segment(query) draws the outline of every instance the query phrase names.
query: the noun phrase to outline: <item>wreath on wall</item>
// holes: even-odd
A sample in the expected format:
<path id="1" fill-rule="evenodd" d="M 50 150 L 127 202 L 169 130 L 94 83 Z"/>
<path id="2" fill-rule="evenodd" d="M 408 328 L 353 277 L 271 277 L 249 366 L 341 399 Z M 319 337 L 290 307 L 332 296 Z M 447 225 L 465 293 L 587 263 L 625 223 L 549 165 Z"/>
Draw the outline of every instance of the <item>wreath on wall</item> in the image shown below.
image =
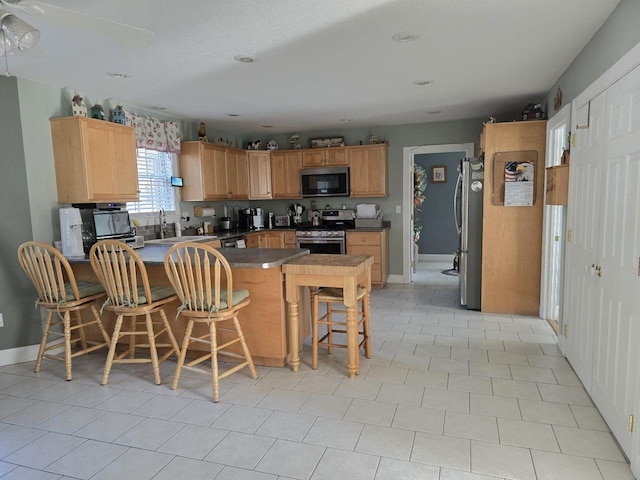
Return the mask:
<path id="1" fill-rule="evenodd" d="M 420 211 L 420 207 L 426 198 L 424 194 L 427 184 L 427 174 L 425 169 L 418 165 L 414 165 L 414 211 Z M 413 223 L 413 240 L 415 244 L 419 240 L 422 227 L 417 222 L 418 218 L 414 216 Z"/>

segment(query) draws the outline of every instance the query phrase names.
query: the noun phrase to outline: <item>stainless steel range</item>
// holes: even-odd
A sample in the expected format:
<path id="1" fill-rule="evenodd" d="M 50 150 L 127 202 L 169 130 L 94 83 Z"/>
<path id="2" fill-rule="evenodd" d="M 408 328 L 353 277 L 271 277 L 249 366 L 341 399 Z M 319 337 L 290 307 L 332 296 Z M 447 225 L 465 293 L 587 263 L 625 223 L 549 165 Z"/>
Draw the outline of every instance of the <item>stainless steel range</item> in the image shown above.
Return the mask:
<path id="1" fill-rule="evenodd" d="M 315 226 L 311 225 L 301 225 L 296 232 L 296 242 L 298 248 L 307 248 L 313 253 L 338 254 L 346 254 L 346 229 L 354 228 L 353 209 L 340 209 L 338 210 L 321 210 L 319 216 L 321 219 L 320 225 Z"/>

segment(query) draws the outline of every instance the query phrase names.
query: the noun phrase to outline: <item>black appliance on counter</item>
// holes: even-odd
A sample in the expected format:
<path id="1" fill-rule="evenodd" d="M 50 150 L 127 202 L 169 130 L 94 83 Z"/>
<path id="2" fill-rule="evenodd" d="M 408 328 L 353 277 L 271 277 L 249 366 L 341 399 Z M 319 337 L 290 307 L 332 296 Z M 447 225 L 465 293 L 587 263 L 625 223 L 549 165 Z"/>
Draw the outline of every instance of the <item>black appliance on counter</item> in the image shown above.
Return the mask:
<path id="1" fill-rule="evenodd" d="M 312 253 L 337 254 L 346 254 L 346 230 L 355 228 L 354 209 L 328 209 L 320 211 L 321 224 L 316 226 L 309 224 L 305 224 L 297 228 L 296 233 L 296 242 L 297 248 L 307 248 Z"/>

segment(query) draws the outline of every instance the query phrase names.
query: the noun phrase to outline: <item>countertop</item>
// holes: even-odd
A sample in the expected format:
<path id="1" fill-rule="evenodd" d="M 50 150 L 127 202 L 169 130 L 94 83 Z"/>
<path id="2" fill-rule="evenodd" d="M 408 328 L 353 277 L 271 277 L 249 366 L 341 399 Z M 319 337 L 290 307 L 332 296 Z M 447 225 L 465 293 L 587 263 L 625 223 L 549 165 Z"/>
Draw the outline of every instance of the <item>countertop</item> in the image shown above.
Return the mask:
<path id="1" fill-rule="evenodd" d="M 232 268 L 249 268 L 266 269 L 279 266 L 306 255 L 311 252 L 307 249 L 288 249 L 242 248 L 216 248 L 227 260 Z M 171 245 L 149 245 L 136 251 L 146 265 L 160 265 L 164 264 L 164 258 Z M 66 257 L 72 263 L 88 263 L 89 259 L 85 256 L 81 257 Z"/>

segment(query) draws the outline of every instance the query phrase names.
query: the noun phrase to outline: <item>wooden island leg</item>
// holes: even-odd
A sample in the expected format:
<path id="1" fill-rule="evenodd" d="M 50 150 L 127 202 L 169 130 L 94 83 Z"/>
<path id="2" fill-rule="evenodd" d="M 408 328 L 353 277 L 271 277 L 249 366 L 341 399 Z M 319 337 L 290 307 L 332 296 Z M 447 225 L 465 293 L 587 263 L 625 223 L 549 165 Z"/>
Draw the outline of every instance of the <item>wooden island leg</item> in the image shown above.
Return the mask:
<path id="1" fill-rule="evenodd" d="M 295 274 L 288 274 L 287 277 L 285 294 L 288 305 L 288 313 L 289 347 L 290 361 L 294 372 L 297 372 L 300 362 L 298 347 L 299 325 L 299 300 L 298 287 Z"/>

